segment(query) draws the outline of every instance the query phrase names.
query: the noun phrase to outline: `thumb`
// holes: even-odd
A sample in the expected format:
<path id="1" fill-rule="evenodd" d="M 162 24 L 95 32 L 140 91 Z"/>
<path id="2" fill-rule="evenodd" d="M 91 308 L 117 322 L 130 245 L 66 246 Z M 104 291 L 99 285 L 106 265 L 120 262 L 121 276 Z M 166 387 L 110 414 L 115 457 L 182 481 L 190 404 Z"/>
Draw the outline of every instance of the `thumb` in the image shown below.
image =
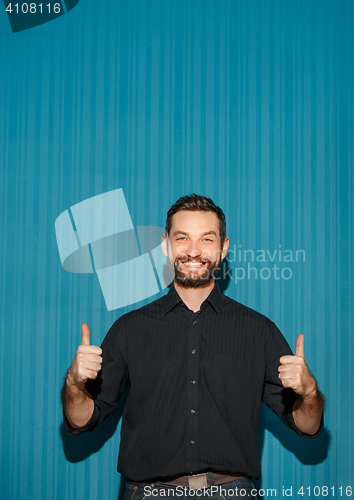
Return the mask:
<path id="1" fill-rule="evenodd" d="M 90 332 L 89 328 L 87 324 L 82 324 L 82 338 L 81 345 L 84 345 L 89 346 L 90 344 Z"/>
<path id="2" fill-rule="evenodd" d="M 296 346 L 296 356 L 299 356 L 305 358 L 304 353 L 304 335 L 302 334 L 300 334 L 297 339 Z"/>

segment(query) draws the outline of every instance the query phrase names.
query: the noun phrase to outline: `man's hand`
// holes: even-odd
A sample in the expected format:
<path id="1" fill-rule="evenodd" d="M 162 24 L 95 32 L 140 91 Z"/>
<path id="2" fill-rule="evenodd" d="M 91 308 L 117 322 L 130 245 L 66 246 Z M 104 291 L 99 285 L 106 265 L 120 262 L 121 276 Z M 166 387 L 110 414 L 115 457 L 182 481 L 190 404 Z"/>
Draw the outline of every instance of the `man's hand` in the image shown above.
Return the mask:
<path id="1" fill-rule="evenodd" d="M 85 382 L 89 379 L 96 379 L 98 373 L 101 369 L 102 357 L 101 358 L 102 350 L 100 347 L 90 345 L 90 333 L 89 328 L 86 324 L 82 324 L 82 340 L 81 344 L 78 348 L 72 364 L 67 373 L 66 380 L 62 392 L 62 399 L 63 407 L 69 423 L 71 427 L 75 429 L 83 426 L 89 421 L 94 409 L 94 402 L 91 395 L 85 388 Z"/>
<path id="2" fill-rule="evenodd" d="M 292 388 L 300 397 L 295 401 L 292 412 L 295 424 L 302 432 L 312 435 L 316 433 L 320 427 L 324 405 L 324 400 L 322 394 L 318 391 L 316 381 L 310 373 L 307 366 L 304 355 L 304 335 L 300 334 L 297 339 L 295 356 L 288 355 L 280 357 L 279 376 L 284 388 Z"/>
<path id="3" fill-rule="evenodd" d="M 290 387 L 298 394 L 305 397 L 313 395 L 316 393 L 317 386 L 315 381 L 308 369 L 304 355 L 304 335 L 300 334 L 297 339 L 296 346 L 296 352 L 295 356 L 287 355 L 280 358 L 280 365 L 278 369 L 279 373 L 279 377 L 282 383 L 283 387 L 287 388 Z"/>
<path id="4" fill-rule="evenodd" d="M 78 348 L 75 357 L 67 375 L 67 382 L 71 385 L 79 386 L 85 383 L 89 379 L 96 379 L 98 373 L 101 369 L 102 357 L 101 358 L 102 350 L 99 346 L 90 345 L 90 331 L 87 324 L 82 324 L 82 339 L 81 344 Z"/>

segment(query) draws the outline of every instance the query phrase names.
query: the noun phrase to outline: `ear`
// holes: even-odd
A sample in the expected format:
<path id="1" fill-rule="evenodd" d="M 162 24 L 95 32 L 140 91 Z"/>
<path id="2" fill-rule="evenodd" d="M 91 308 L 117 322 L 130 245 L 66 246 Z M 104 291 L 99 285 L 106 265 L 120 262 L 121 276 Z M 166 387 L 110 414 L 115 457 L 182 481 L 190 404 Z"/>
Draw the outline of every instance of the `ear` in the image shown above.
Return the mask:
<path id="1" fill-rule="evenodd" d="M 168 238 L 164 232 L 161 237 L 161 245 L 163 254 L 167 257 L 168 257 L 168 250 L 167 246 L 168 244 L 167 240 Z"/>
<path id="2" fill-rule="evenodd" d="M 224 259 L 228 251 L 229 247 L 229 239 L 230 238 L 226 237 L 223 244 L 222 249 L 222 255 L 221 253 L 222 260 Z"/>

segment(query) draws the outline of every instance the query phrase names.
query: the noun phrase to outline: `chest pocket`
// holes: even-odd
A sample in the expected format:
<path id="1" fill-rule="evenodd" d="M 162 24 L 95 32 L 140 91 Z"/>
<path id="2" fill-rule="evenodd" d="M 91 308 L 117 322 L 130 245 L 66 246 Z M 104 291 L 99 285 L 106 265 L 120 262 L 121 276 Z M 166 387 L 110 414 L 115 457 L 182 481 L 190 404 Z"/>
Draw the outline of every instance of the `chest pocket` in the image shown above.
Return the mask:
<path id="1" fill-rule="evenodd" d="M 253 393 L 257 390 L 256 371 L 252 361 L 228 355 L 216 355 L 205 368 L 208 375 L 205 378 L 208 387 L 213 396 L 217 399 L 221 400 L 229 405 L 242 405 L 249 404 L 252 398 Z"/>

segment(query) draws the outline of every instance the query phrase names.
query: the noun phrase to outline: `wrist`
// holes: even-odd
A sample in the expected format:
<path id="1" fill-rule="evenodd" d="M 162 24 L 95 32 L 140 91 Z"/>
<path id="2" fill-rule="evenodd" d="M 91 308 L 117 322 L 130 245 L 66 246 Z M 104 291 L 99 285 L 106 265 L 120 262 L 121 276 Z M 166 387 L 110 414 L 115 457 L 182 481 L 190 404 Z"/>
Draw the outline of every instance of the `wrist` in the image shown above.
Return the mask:
<path id="1" fill-rule="evenodd" d="M 301 400 L 305 402 L 306 403 L 311 403 L 315 401 L 318 397 L 318 394 L 316 382 L 314 382 L 313 386 L 310 387 L 305 393 L 300 396 Z"/>
<path id="2" fill-rule="evenodd" d="M 80 382 L 76 382 L 75 379 L 72 374 L 70 369 L 69 369 L 66 376 L 66 385 L 71 389 L 76 389 L 81 392 L 84 392 L 85 386 L 85 382 L 81 381 Z"/>

